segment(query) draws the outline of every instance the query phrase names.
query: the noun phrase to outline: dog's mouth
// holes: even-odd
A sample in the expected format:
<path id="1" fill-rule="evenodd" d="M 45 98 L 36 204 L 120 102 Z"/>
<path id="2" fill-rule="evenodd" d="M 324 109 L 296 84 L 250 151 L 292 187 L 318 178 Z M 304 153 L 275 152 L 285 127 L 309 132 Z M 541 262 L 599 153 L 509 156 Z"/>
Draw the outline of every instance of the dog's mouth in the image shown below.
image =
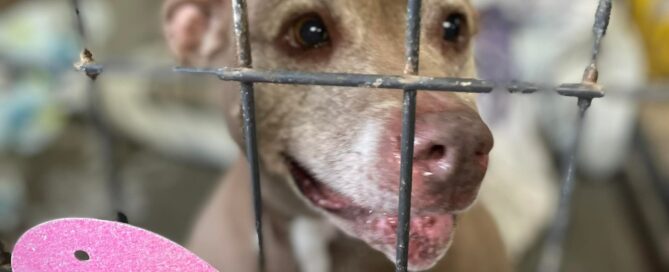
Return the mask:
<path id="1" fill-rule="evenodd" d="M 340 228 L 348 234 L 364 241 L 375 249 L 381 251 L 391 260 L 395 259 L 396 249 L 396 230 L 398 222 L 397 211 L 381 211 L 372 207 L 367 207 L 356 204 L 352 199 L 321 182 L 298 162 L 290 157 L 285 157 L 291 174 L 301 194 L 317 208 L 321 210 Z M 410 270 L 423 270 L 431 268 L 440 260 L 449 248 L 453 232 L 455 227 L 456 215 L 451 213 L 440 213 L 413 211 L 410 227 L 408 261 Z"/>

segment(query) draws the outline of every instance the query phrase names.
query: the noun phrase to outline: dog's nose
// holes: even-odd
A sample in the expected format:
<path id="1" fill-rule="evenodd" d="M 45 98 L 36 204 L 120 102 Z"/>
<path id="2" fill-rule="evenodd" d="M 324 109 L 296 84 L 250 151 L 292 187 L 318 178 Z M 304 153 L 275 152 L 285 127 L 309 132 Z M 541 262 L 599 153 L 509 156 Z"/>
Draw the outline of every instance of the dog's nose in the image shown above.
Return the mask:
<path id="1" fill-rule="evenodd" d="M 454 211 L 461 210 L 469 206 L 475 199 L 488 166 L 488 157 L 493 145 L 493 137 L 487 126 L 481 119 L 476 111 L 466 106 L 450 106 L 437 108 L 431 107 L 426 109 L 419 107 L 416 113 L 413 165 L 413 171 L 412 206 L 418 208 L 437 209 Z M 391 150 L 395 158 L 400 158 L 399 134 L 395 134 L 396 143 Z M 396 133 L 400 132 L 401 123 L 399 119 L 393 121 L 392 130 Z M 399 159 L 390 165 L 385 165 L 390 169 L 399 169 Z M 380 151 L 390 156 L 388 149 Z"/>
<path id="2" fill-rule="evenodd" d="M 473 111 L 457 111 L 455 112 L 442 112 L 418 114 L 416 118 L 414 148 L 414 166 L 424 171 L 423 175 L 436 182 L 446 182 L 449 177 L 463 171 L 485 172 L 488 162 L 488 156 L 493 144 L 493 140 L 490 130 Z M 482 174 L 471 173 L 472 176 L 482 176 Z M 480 182 L 473 180 L 467 180 L 471 182 Z"/>
<path id="3" fill-rule="evenodd" d="M 416 197 L 416 206 L 437 207 L 446 207 L 450 210 L 458 210 L 463 209 L 470 205 L 475 199 L 482 180 L 486 172 L 488 164 L 488 155 L 492 148 L 493 142 L 492 134 L 474 110 L 463 110 L 420 113 L 416 115 L 413 165 L 414 165 L 414 185 L 413 193 Z"/>

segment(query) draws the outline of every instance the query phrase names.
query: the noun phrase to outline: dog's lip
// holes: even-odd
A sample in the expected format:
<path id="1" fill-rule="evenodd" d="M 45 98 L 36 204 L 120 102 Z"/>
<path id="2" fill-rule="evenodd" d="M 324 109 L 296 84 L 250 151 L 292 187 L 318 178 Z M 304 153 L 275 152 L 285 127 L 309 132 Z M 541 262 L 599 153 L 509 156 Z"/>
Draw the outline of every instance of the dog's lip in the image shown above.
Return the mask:
<path id="1" fill-rule="evenodd" d="M 298 162 L 290 156 L 285 156 L 290 172 L 295 182 L 297 187 L 304 197 L 305 197 L 316 206 L 326 211 L 342 217 L 352 217 L 356 215 L 354 211 L 363 208 L 354 204 L 352 200 L 337 192 L 331 188 L 319 181 L 307 170 Z"/>
<path id="2" fill-rule="evenodd" d="M 397 211 L 383 212 L 355 204 L 353 200 L 336 191 L 319 181 L 306 169 L 298 162 L 290 156 L 285 156 L 291 174 L 301 194 L 315 206 L 343 221 L 343 230 L 359 238 L 386 255 L 389 259 L 394 260 L 395 256 L 396 236 L 396 230 L 398 222 Z M 425 212 L 412 212 L 410 223 L 409 248 L 408 265 L 413 270 L 422 270 L 430 268 L 444 255 L 450 245 L 452 233 L 455 227 L 456 214 L 447 212 L 437 213 L 423 211 Z"/>
<path id="3" fill-rule="evenodd" d="M 426 214 L 419 216 L 412 216 L 409 222 L 408 265 L 411 271 L 420 271 L 429 269 L 436 264 L 447 251 L 452 240 L 452 235 L 455 228 L 456 215 L 445 213 L 440 214 Z M 384 215 L 380 216 L 371 215 L 367 219 L 366 224 L 356 224 L 356 232 L 364 234 L 360 237 L 373 247 L 386 255 L 390 260 L 394 260 L 396 256 L 396 245 L 397 241 L 396 237 L 397 217 Z"/>

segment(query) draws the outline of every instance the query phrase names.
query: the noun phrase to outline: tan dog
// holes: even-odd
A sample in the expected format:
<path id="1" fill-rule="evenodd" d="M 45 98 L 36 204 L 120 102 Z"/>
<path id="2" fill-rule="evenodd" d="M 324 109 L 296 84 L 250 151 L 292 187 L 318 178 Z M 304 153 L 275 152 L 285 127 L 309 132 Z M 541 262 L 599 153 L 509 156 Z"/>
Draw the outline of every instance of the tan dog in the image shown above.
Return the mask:
<path id="1" fill-rule="evenodd" d="M 256 95 L 260 159 L 262 175 L 265 233 L 269 271 L 392 271 L 394 257 L 401 123 L 402 92 L 393 90 L 370 90 L 335 87 L 274 85 L 258 85 Z M 472 95 L 441 92 L 421 92 L 418 96 L 413 181 L 413 194 L 409 264 L 410 270 L 453 271 L 504 271 L 508 269 L 502 245 L 493 221 L 481 206 L 475 206 L 460 216 L 475 200 L 487 166 L 493 136 L 477 114 Z M 255 68 L 329 72 L 400 74 L 404 65 L 403 48 L 406 0 L 253 0 L 248 3 L 253 58 Z M 189 248 L 223 271 L 256 271 L 257 250 L 253 230 L 249 173 L 242 157 L 228 173 L 195 228 Z M 182 62 L 196 66 L 236 66 L 236 61 L 229 0 L 169 0 L 165 6 L 165 30 L 169 45 Z M 431 76 L 475 77 L 471 47 L 471 37 L 476 31 L 476 17 L 470 4 L 464 0 L 426 0 L 423 4 L 423 23 L 420 66 L 421 74 Z M 238 83 L 223 83 L 228 110 L 227 120 L 236 141 L 242 145 Z M 452 245 L 456 223 L 459 233 Z"/>

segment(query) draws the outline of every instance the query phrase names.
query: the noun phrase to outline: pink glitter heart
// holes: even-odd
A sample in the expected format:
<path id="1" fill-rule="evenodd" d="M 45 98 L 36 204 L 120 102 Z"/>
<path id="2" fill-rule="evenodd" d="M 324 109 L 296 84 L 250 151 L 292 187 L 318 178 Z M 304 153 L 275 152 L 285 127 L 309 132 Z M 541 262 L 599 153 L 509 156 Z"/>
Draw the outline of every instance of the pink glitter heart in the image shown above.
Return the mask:
<path id="1" fill-rule="evenodd" d="M 12 267 L 14 272 L 90 272 L 94 271 L 125 272 L 135 271 L 150 272 L 178 271 L 183 272 L 213 272 L 218 271 L 210 265 L 183 247 L 163 237 L 148 231 L 127 224 L 93 219 L 83 219 L 73 218 L 52 221 L 36 226 L 23 234 L 14 247 L 12 258 Z"/>

